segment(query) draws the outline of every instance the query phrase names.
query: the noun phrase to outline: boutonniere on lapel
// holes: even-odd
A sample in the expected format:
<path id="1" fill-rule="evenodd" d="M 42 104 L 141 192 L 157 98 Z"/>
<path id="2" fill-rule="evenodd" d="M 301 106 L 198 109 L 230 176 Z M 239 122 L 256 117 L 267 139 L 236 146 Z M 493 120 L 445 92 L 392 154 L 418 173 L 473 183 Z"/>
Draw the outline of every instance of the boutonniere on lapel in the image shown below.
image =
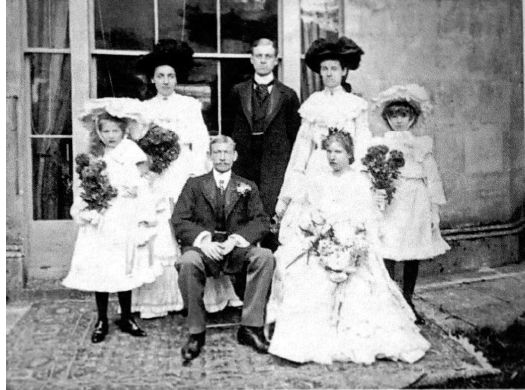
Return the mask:
<path id="1" fill-rule="evenodd" d="M 238 184 L 237 182 L 236 192 L 242 197 L 246 196 L 252 191 L 252 187 L 249 185 L 243 182 L 239 182 Z"/>

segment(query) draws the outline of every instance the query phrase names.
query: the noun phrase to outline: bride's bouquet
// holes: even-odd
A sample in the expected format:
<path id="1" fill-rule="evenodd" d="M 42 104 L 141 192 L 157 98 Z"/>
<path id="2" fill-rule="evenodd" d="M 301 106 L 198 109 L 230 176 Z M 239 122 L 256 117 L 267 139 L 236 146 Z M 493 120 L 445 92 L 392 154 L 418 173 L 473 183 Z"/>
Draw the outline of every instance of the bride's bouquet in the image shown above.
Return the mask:
<path id="1" fill-rule="evenodd" d="M 381 192 L 385 195 L 387 203 L 390 204 L 396 189 L 394 185 L 394 180 L 398 178 L 400 173 L 400 168 L 404 166 L 405 162 L 404 157 L 402 152 L 397 150 L 391 150 L 385 145 L 378 145 L 369 147 L 366 155 L 362 160 L 363 165 L 367 168 L 367 171 L 371 176 L 373 186 L 376 191 Z M 380 210 L 384 210 L 385 206 L 383 203 Z"/>
<path id="2" fill-rule="evenodd" d="M 106 163 L 102 159 L 84 153 L 78 155 L 75 159 L 77 166 L 76 171 L 79 175 L 81 182 L 80 186 L 82 190 L 80 196 L 87 204 L 85 210 L 101 213 L 109 207 L 111 199 L 117 196 L 118 192 L 110 183 L 105 171 L 106 167 Z"/>
<path id="3" fill-rule="evenodd" d="M 180 152 L 179 138 L 176 133 L 162 127 L 154 125 L 148 131 L 137 143 L 141 148 L 151 159 L 149 169 L 153 172 L 160 174 L 175 160 L 177 159 Z"/>
<path id="4" fill-rule="evenodd" d="M 356 271 L 360 264 L 361 260 L 365 258 L 368 252 L 368 243 L 366 239 L 366 231 L 363 225 L 353 226 L 350 224 L 345 227 L 345 234 L 336 234 L 334 226 L 327 222 L 325 218 L 319 213 L 312 213 L 310 223 L 302 224 L 300 228 L 309 243 L 309 252 L 320 259 L 320 263 L 328 273 L 330 280 L 336 283 L 340 283 L 348 280 L 348 275 Z"/>

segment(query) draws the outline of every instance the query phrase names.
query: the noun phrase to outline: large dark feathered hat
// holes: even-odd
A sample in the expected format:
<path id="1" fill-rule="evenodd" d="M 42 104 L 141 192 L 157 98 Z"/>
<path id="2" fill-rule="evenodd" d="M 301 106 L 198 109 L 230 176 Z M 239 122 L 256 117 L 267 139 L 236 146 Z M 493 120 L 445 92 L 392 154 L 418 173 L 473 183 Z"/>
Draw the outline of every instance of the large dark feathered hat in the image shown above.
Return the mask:
<path id="1" fill-rule="evenodd" d="M 153 77 L 155 70 L 158 66 L 167 65 L 171 66 L 177 74 L 177 79 L 186 79 L 189 72 L 194 65 L 193 57 L 194 51 L 186 42 L 172 39 L 161 39 L 154 47 L 152 52 L 146 55 L 140 57 L 137 63 L 137 71 L 145 75 L 149 78 Z"/>
<path id="2" fill-rule="evenodd" d="M 311 70 L 317 73 L 320 73 L 320 63 L 326 60 L 339 60 L 342 66 L 347 68 L 350 70 L 354 70 L 359 67 L 361 56 L 365 52 L 352 40 L 344 36 L 339 38 L 336 42 L 331 42 L 323 38 L 313 41 L 305 56 L 305 63 Z"/>

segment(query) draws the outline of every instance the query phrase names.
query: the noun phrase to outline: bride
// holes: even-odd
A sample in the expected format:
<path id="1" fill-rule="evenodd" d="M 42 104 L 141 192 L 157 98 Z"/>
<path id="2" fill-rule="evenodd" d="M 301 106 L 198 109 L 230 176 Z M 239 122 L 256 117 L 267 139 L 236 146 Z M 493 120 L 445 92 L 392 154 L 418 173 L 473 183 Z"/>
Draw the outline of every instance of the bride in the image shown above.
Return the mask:
<path id="1" fill-rule="evenodd" d="M 282 244 L 275 253 L 277 264 L 267 316 L 269 322 L 276 322 L 269 352 L 282 358 L 299 363 L 314 362 L 329 364 L 335 361 L 351 361 L 357 363 L 372 364 L 376 359 L 385 358 L 412 363 L 422 358 L 431 346 L 414 323 L 415 317 L 395 283 L 390 278 L 381 259 L 376 253 L 378 242 L 380 213 L 371 192 L 371 185 L 366 176 L 351 167 L 353 160 L 353 140 L 346 132 L 331 132 L 323 142 L 332 173 L 305 183 L 306 187 L 298 188 L 281 222 L 280 240 Z"/>

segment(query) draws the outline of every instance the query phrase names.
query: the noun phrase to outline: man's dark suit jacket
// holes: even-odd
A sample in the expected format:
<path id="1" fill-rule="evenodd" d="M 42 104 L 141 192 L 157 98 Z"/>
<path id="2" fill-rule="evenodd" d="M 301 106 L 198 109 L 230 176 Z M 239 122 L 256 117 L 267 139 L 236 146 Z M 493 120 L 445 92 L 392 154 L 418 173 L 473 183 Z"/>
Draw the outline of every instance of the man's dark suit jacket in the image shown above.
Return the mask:
<path id="1" fill-rule="evenodd" d="M 300 124 L 300 117 L 298 113 L 300 103 L 294 90 L 275 80 L 270 96 L 270 101 L 268 106 L 262 143 L 262 157 L 260 165 L 260 177 L 259 186 L 262 201 L 266 212 L 269 216 L 273 216 L 277 199 L 283 182 L 286 169 Z M 232 110 L 229 120 L 225 127 L 225 134 L 231 136 L 237 145 L 238 158 L 233 167 L 234 172 L 251 180 L 258 180 L 259 167 L 255 167 L 251 157 L 252 151 L 252 144 L 253 110 L 252 106 L 253 80 L 251 79 L 233 87 L 229 109 Z"/>
<path id="2" fill-rule="evenodd" d="M 194 241 L 202 232 L 207 231 L 213 234 L 216 226 L 215 218 L 217 205 L 216 200 L 216 191 L 218 191 L 212 172 L 201 176 L 189 178 L 175 206 L 172 218 L 172 222 L 176 236 L 184 252 L 189 249 L 200 249 L 193 247 Z M 260 241 L 269 232 L 269 218 L 264 211 L 257 186 L 252 182 L 232 173 L 231 177 L 225 192 L 225 205 L 226 227 L 227 234 L 239 234 L 252 245 Z M 226 273 L 232 273 L 239 272 L 242 268 L 241 256 L 226 256 L 223 262 L 218 262 L 204 257 L 205 266 L 216 276 L 222 271 Z M 235 248 L 235 252 L 244 248 Z"/>

